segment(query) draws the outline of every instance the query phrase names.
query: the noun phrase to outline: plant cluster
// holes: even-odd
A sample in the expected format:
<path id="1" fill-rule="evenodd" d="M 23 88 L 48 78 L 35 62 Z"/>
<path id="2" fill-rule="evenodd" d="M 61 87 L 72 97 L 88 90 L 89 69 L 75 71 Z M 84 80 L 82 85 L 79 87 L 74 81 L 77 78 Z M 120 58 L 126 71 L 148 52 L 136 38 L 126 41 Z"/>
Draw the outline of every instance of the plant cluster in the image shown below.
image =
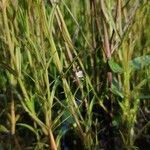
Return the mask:
<path id="1" fill-rule="evenodd" d="M 109 0 L 105 1 L 101 0 L 0 0 L 0 149 L 6 149 L 17 150 L 28 149 L 43 150 L 49 149 L 53 150 L 66 149 L 85 149 L 89 150 L 104 149 L 108 150 L 115 149 L 125 149 L 129 150 L 141 148 L 149 143 L 150 139 L 148 135 L 150 131 L 150 109 L 150 80 L 149 76 L 150 72 L 150 31 L 149 27 L 150 23 L 150 0 Z M 142 139 L 145 142 L 141 143 Z"/>

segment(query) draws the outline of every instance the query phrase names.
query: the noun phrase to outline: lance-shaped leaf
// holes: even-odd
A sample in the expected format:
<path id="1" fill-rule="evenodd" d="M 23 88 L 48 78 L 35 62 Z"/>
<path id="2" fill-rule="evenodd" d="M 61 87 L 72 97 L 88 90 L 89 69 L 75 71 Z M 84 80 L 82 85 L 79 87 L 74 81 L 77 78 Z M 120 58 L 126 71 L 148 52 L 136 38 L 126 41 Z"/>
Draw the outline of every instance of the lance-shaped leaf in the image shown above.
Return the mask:
<path id="1" fill-rule="evenodd" d="M 118 64 L 112 59 L 111 58 L 108 62 L 109 66 L 114 73 L 123 73 L 123 71 L 122 67 Z"/>
<path id="2" fill-rule="evenodd" d="M 0 67 L 3 68 L 3 69 L 8 71 L 16 77 L 18 77 L 18 73 L 12 68 L 7 64 L 3 62 L 0 61 Z"/>
<path id="3" fill-rule="evenodd" d="M 4 125 L 0 124 L 0 132 L 6 133 L 10 132 L 9 131 Z"/>
<path id="4" fill-rule="evenodd" d="M 120 87 L 119 82 L 114 78 L 112 82 L 111 91 L 112 93 L 121 97 L 122 98 L 124 98 L 123 91 L 122 92 L 122 87 Z"/>

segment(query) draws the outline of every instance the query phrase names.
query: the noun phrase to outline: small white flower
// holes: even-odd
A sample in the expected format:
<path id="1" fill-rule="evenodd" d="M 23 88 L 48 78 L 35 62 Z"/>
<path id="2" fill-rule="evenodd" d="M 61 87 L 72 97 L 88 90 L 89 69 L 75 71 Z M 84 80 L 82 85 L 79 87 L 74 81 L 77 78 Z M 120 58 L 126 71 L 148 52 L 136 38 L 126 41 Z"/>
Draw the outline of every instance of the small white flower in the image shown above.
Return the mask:
<path id="1" fill-rule="evenodd" d="M 83 71 L 79 70 L 79 71 L 75 73 L 78 78 L 83 78 Z"/>

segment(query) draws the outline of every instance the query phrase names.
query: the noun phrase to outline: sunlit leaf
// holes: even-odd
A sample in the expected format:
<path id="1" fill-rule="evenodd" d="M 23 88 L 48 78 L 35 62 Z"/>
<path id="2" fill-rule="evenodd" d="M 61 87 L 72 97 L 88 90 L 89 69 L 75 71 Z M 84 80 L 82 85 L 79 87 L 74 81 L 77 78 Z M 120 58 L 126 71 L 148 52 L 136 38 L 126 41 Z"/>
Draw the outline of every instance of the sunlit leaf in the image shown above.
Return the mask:
<path id="1" fill-rule="evenodd" d="M 34 95 L 31 99 L 26 101 L 26 104 L 31 112 L 34 113 L 35 113 L 35 104 L 34 100 L 35 96 Z"/>
<path id="2" fill-rule="evenodd" d="M 17 77 L 18 75 L 18 73 L 7 64 L 3 62 L 0 61 L 0 67 L 4 68 L 3 69 L 8 71 L 12 74 Z"/>
<path id="3" fill-rule="evenodd" d="M 9 131 L 5 126 L 0 124 L 0 132 L 6 133 L 10 132 Z"/>
<path id="4" fill-rule="evenodd" d="M 111 69 L 114 73 L 123 73 L 123 70 L 120 65 L 116 63 L 113 59 L 110 59 L 108 62 L 109 65 Z"/>

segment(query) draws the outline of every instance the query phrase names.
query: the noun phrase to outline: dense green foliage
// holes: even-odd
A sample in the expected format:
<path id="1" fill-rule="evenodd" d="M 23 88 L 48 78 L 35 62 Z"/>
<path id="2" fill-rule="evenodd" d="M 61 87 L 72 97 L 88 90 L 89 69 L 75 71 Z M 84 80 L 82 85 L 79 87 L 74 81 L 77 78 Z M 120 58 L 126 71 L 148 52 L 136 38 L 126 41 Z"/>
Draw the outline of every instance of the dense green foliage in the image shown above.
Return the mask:
<path id="1" fill-rule="evenodd" d="M 150 41 L 150 0 L 109 0 L 105 1 L 101 0 L 0 0 L 0 149 L 16 150 L 29 149 L 41 150 L 48 149 L 82 149 L 94 150 L 103 148 L 107 150 L 112 149 L 125 149 L 129 150 L 142 148 L 142 144 L 146 146 L 144 142 L 148 141 L 148 135 L 150 131 L 150 101 Z"/>

